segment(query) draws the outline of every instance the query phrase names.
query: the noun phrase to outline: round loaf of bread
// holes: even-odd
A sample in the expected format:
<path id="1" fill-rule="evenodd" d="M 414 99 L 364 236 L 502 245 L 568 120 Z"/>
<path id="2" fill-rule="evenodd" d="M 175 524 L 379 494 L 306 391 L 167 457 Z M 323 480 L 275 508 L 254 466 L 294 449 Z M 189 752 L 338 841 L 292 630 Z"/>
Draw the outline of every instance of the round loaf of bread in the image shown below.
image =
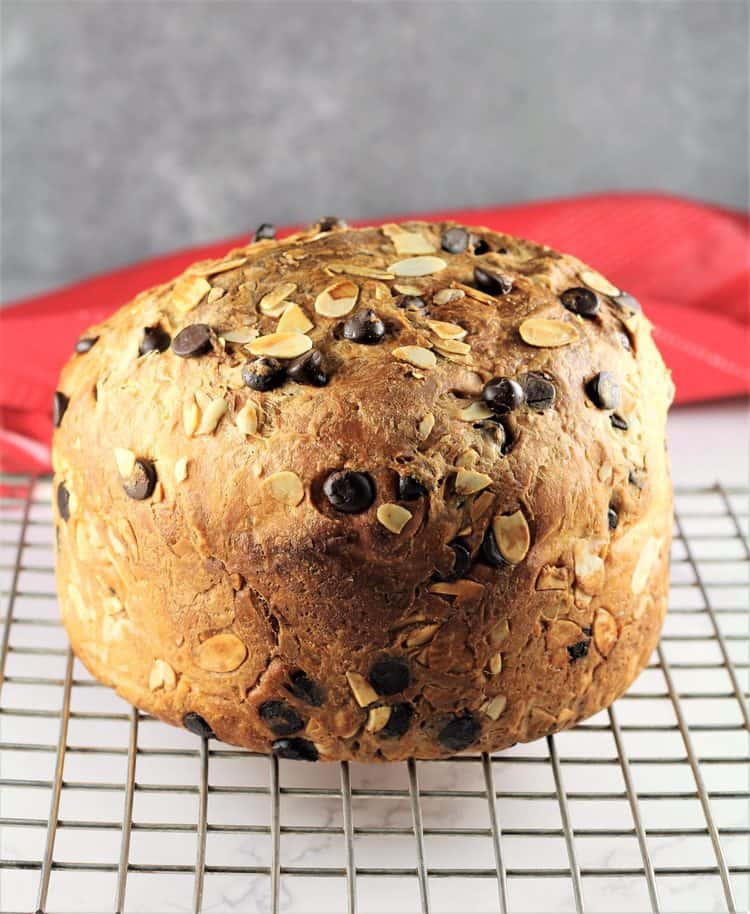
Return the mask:
<path id="1" fill-rule="evenodd" d="M 379 760 L 444 757 L 466 750 L 495 750 L 566 728 L 607 706 L 629 686 L 654 649 L 666 609 L 672 514 L 664 419 L 674 390 L 637 301 L 572 256 L 486 229 L 414 222 L 353 230 L 331 218 L 280 241 L 269 231 L 218 261 L 196 263 L 176 280 L 146 291 L 80 339 L 55 394 L 54 462 L 58 584 L 62 613 L 74 650 L 92 674 L 148 713 L 206 736 L 287 758 Z"/>

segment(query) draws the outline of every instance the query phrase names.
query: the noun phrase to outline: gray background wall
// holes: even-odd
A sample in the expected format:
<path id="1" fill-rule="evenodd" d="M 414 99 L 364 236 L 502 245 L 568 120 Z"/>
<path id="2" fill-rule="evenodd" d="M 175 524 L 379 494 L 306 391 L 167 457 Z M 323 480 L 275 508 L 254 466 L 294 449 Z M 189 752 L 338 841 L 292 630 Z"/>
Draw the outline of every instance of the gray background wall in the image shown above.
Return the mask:
<path id="1" fill-rule="evenodd" d="M 747 206 L 748 4 L 731 0 L 487 2 L 163 2 L 64 0 L 41 2 L 2 2 L 2 298 L 6 300 L 173 248 L 249 231 L 260 221 L 301 222 L 330 212 L 355 218 L 429 208 L 506 202 L 614 188 L 659 189 L 739 207 Z"/>

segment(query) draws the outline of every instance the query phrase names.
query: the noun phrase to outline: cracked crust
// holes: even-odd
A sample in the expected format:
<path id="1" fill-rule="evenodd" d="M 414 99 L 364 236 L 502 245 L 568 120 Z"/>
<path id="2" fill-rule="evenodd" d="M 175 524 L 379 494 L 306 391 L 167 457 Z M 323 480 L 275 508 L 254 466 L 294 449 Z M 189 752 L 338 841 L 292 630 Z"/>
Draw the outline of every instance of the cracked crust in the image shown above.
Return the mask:
<path id="1" fill-rule="evenodd" d="M 463 749 L 495 750 L 570 726 L 611 703 L 642 670 L 656 642 L 666 609 L 672 492 L 663 435 L 672 385 L 636 302 L 569 255 L 481 228 L 470 229 L 466 251 L 450 253 L 464 239 L 453 224 L 414 223 L 380 229 L 314 228 L 280 241 L 265 239 L 193 267 L 175 281 L 146 291 L 85 336 L 97 342 L 74 355 L 62 372 L 54 446 L 59 590 L 63 616 L 74 650 L 94 675 L 132 702 L 162 720 L 194 726 L 196 715 L 225 742 L 291 757 L 362 760 L 445 757 Z M 323 488 L 328 475 L 344 469 L 370 475 L 375 501 L 359 514 L 337 511 Z M 264 392 L 246 385 L 241 371 L 256 353 L 281 363 L 281 383 Z M 621 400 L 614 411 L 592 400 L 591 381 L 600 371 L 613 374 Z M 500 389 L 512 409 L 495 413 L 481 397 L 487 382 L 502 376 L 521 384 Z M 327 383 L 291 361 L 308 342 L 320 352 Z M 356 340 L 381 329 L 371 316 L 344 330 L 346 320 L 371 308 L 386 330 L 381 339 Z M 208 327 L 182 336 L 174 350 L 163 340 L 194 324 Z M 398 483 L 408 475 L 427 491 L 419 495 Z M 290 339 L 270 337 L 288 326 Z"/>

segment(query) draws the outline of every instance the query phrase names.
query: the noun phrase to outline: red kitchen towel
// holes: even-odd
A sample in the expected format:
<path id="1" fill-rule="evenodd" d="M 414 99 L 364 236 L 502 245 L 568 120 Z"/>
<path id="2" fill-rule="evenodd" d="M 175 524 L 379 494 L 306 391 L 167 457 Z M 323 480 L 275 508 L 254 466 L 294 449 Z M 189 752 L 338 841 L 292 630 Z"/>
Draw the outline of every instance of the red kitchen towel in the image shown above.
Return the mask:
<path id="1" fill-rule="evenodd" d="M 678 404 L 746 394 L 750 391 L 748 348 L 748 290 L 750 270 L 748 259 L 748 216 L 691 201 L 651 194 L 607 194 L 581 198 L 504 207 L 431 213 L 425 219 L 449 219 L 515 234 L 573 253 L 638 298 L 655 328 L 655 336 L 676 383 Z M 0 469 L 16 472 L 48 469 L 52 398 L 60 368 L 72 352 L 76 340 L 86 330 L 143 289 L 171 278 L 196 259 L 218 256 L 247 239 L 243 236 L 156 258 L 16 303 L 0 312 Z"/>

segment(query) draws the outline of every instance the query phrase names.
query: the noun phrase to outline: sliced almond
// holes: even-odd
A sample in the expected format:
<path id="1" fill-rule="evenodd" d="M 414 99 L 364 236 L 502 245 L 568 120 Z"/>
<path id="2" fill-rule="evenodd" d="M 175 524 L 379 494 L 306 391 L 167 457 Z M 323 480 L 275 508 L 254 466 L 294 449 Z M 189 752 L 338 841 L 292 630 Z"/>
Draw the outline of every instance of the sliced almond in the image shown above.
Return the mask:
<path id="1" fill-rule="evenodd" d="M 391 503 L 386 503 L 379 506 L 376 513 L 377 519 L 386 529 L 395 534 L 400 534 L 413 515 L 410 511 L 397 504 Z"/>
<path id="2" fill-rule="evenodd" d="M 247 657 L 247 648 L 237 635 L 231 632 L 225 632 L 210 637 L 199 645 L 197 653 L 197 663 L 204 671 L 222 673 L 231 672 L 240 667 Z"/>
<path id="3" fill-rule="evenodd" d="M 464 328 L 459 325 L 453 323 L 436 320 L 427 320 L 427 323 L 431 330 L 440 338 L 445 340 L 462 339 L 466 336 L 467 332 Z"/>
<path id="4" fill-rule="evenodd" d="M 364 708 L 378 700 L 378 695 L 368 681 L 361 674 L 351 671 L 347 671 L 346 677 L 353 695 L 359 706 Z"/>
<path id="5" fill-rule="evenodd" d="M 314 307 L 316 312 L 327 318 L 338 318 L 350 313 L 356 304 L 359 293 L 359 289 L 357 285 L 348 280 L 340 280 L 323 290 L 316 298 Z"/>
<path id="6" fill-rule="evenodd" d="M 260 334 L 256 327 L 248 327 L 226 332 L 219 335 L 219 338 L 233 343 L 246 344 L 250 342 Z"/>
<path id="7" fill-rule="evenodd" d="M 204 411 L 195 434 L 199 436 L 213 434 L 220 420 L 227 411 L 228 407 L 227 401 L 221 397 L 210 401 Z"/>
<path id="8" fill-rule="evenodd" d="M 522 511 L 519 510 L 509 515 L 499 515 L 493 518 L 492 527 L 496 542 L 499 550 L 504 559 L 511 564 L 516 564 L 522 561 L 528 552 L 530 545 L 530 533 L 527 521 Z"/>
<path id="9" fill-rule="evenodd" d="M 424 440 L 430 436 L 435 424 L 435 416 L 431 413 L 427 413 L 419 423 L 418 428 L 418 433 L 421 439 Z"/>
<path id="10" fill-rule="evenodd" d="M 304 334 L 295 332 L 276 332 L 258 338 L 250 343 L 247 347 L 252 354 L 257 355 L 269 356 L 282 359 L 292 359 L 312 349 L 312 340 Z"/>
<path id="11" fill-rule="evenodd" d="M 293 282 L 286 282 L 277 286 L 261 298 L 259 304 L 259 309 L 265 314 L 276 316 L 281 313 L 286 305 L 287 296 L 293 293 L 297 288 L 297 284 Z"/>
<path id="12" fill-rule="evenodd" d="M 482 490 L 491 485 L 493 481 L 491 477 L 486 474 L 472 470 L 460 469 L 456 474 L 454 485 L 455 491 L 461 495 L 470 495 Z"/>
<path id="13" fill-rule="evenodd" d="M 206 294 L 210 292 L 211 286 L 205 278 L 194 276 L 185 276 L 176 281 L 171 294 L 171 301 L 173 305 L 181 314 L 185 314 L 197 306 Z"/>
<path id="14" fill-rule="evenodd" d="M 389 265 L 388 269 L 391 274 L 398 276 L 416 277 L 420 276 L 429 275 L 442 271 L 447 265 L 446 261 L 439 257 L 435 256 L 418 256 L 399 261 Z"/>
<path id="15" fill-rule="evenodd" d="M 491 674 L 495 675 L 499 674 L 502 670 L 502 654 L 498 652 L 492 655 L 489 660 L 488 667 Z"/>
<path id="16" fill-rule="evenodd" d="M 577 586 L 586 594 L 593 595 L 600 591 L 604 583 L 604 563 L 598 552 L 598 547 L 596 543 L 592 543 L 586 540 L 578 540 L 573 544 L 574 566 Z"/>
<path id="17" fill-rule="evenodd" d="M 422 646 L 432 639 L 435 634 L 440 627 L 440 623 L 432 623 L 420 627 L 410 632 L 406 639 L 405 646 L 409 648 Z"/>
<path id="18" fill-rule="evenodd" d="M 495 414 L 481 401 L 475 401 L 457 412 L 456 417 L 463 421 L 471 422 L 480 421 L 489 418 Z"/>
<path id="19" fill-rule="evenodd" d="M 115 461 L 120 475 L 123 479 L 127 479 L 132 476 L 135 466 L 136 455 L 130 450 L 123 448 L 115 448 L 114 453 Z"/>
<path id="20" fill-rule="evenodd" d="M 258 411 L 256 406 L 252 401 L 248 401 L 240 410 L 236 415 L 235 419 L 237 427 L 244 435 L 252 435 L 257 432 L 258 424 Z"/>
<path id="21" fill-rule="evenodd" d="M 185 432 L 188 437 L 192 437 L 197 429 L 200 419 L 200 411 L 194 399 L 190 398 L 183 406 L 182 416 L 183 420 L 183 425 Z"/>
<path id="22" fill-rule="evenodd" d="M 497 648 L 506 640 L 510 633 L 509 623 L 507 619 L 502 619 L 493 625 L 489 632 L 488 636 L 490 645 L 494 648 Z"/>
<path id="23" fill-rule="evenodd" d="M 471 351 L 471 345 L 461 340 L 453 339 L 439 339 L 434 342 L 435 349 L 442 353 L 447 353 L 453 355 L 468 355 Z"/>
<path id="24" fill-rule="evenodd" d="M 264 481 L 263 485 L 268 488 L 272 497 L 280 503 L 293 507 L 299 504 L 304 498 L 304 487 L 301 480 L 293 471 L 281 471 L 271 475 Z"/>
<path id="25" fill-rule="evenodd" d="M 456 465 L 464 469 L 471 469 L 475 466 L 479 456 L 475 450 L 468 448 L 456 459 Z"/>
<path id="26" fill-rule="evenodd" d="M 470 509 L 470 515 L 473 522 L 475 522 L 485 513 L 492 503 L 494 498 L 491 492 L 484 491 L 472 501 Z"/>
<path id="27" fill-rule="evenodd" d="M 482 291 L 458 282 L 453 283 L 454 288 L 461 291 L 467 296 L 477 301 L 492 305 L 497 305 L 498 302 L 496 298 Z"/>
<path id="28" fill-rule="evenodd" d="M 594 290 L 608 296 L 616 296 L 620 295 L 620 290 L 599 273 L 592 270 L 586 270 L 581 272 L 581 278 L 585 285 Z"/>
<path id="29" fill-rule="evenodd" d="M 498 720 L 504 711 L 507 705 L 507 697 L 501 694 L 495 696 L 481 706 L 480 710 L 494 721 Z"/>
<path id="30" fill-rule="evenodd" d="M 411 296 L 420 296 L 424 290 L 418 286 L 402 283 L 397 283 L 393 282 L 393 290 L 402 295 Z"/>
<path id="31" fill-rule="evenodd" d="M 386 281 L 394 278 L 393 274 L 382 269 L 374 268 L 352 263 L 332 262 L 325 267 L 329 272 L 335 274 L 345 274 Z"/>
<path id="32" fill-rule="evenodd" d="M 370 709 L 367 721 L 365 728 L 368 732 L 375 733 L 383 729 L 388 722 L 391 715 L 392 710 L 390 706 L 381 706 Z"/>
<path id="33" fill-rule="evenodd" d="M 151 691 L 156 691 L 163 688 L 166 692 L 174 689 L 176 685 L 176 675 L 172 667 L 165 660 L 157 659 L 153 664 L 149 676 L 149 687 Z"/>
<path id="34" fill-rule="evenodd" d="M 212 303 L 222 298 L 225 294 L 226 290 L 224 288 L 217 286 L 213 286 L 209 292 L 207 298 L 207 303 Z"/>
<path id="35" fill-rule="evenodd" d="M 467 599 L 471 599 L 481 597 L 485 587 L 477 582 L 466 579 L 460 579 L 453 582 L 440 582 L 433 584 L 428 587 L 428 592 L 446 596 L 452 596 Z"/>
<path id="36" fill-rule="evenodd" d="M 569 573 L 567 568 L 558 566 L 545 565 L 539 573 L 535 586 L 536 590 L 543 591 L 552 591 L 567 590 L 569 586 Z"/>
<path id="37" fill-rule="evenodd" d="M 420 369 L 429 369 L 435 367 L 437 360 L 433 352 L 421 346 L 409 345 L 408 346 L 398 347 L 392 350 L 392 354 L 395 358 L 408 363 Z"/>
<path id="38" fill-rule="evenodd" d="M 643 591 L 653 568 L 655 562 L 658 556 L 661 544 L 661 539 L 653 536 L 648 538 L 642 550 L 632 575 L 631 582 L 631 587 L 634 594 L 638 594 Z"/>
<path id="39" fill-rule="evenodd" d="M 433 253 L 436 249 L 433 243 L 428 239 L 418 232 L 409 231 L 396 224 L 388 224 L 381 227 L 381 231 L 392 241 L 397 253 L 406 255 L 427 254 Z"/>
<path id="40" fill-rule="evenodd" d="M 297 303 L 289 303 L 282 314 L 277 325 L 277 332 L 290 332 L 305 333 L 313 328 L 314 324 L 309 319 L 303 309 Z"/>
<path id="41" fill-rule="evenodd" d="M 578 331 L 572 323 L 542 318 L 529 318 L 522 323 L 519 328 L 520 337 L 528 344 L 540 348 L 554 348 L 568 345 L 578 338 Z"/>
<path id="42" fill-rule="evenodd" d="M 188 457 L 180 457 L 175 461 L 174 468 L 174 476 L 177 483 L 184 481 L 188 475 Z"/>
<path id="43" fill-rule="evenodd" d="M 433 302 L 437 305 L 444 305 L 461 299 L 466 296 L 464 290 L 453 288 L 445 288 L 437 291 L 433 296 Z"/>
<path id="44" fill-rule="evenodd" d="M 189 272 L 191 275 L 207 277 L 231 270 L 242 266 L 247 262 L 247 258 L 243 257 L 242 258 L 230 259 L 218 262 L 204 263 L 194 265 L 189 268 Z"/>
<path id="45" fill-rule="evenodd" d="M 596 611 L 593 626 L 593 637 L 597 649 L 603 656 L 608 656 L 617 641 L 618 635 L 618 631 L 616 621 L 610 612 L 605 609 L 601 608 Z"/>

